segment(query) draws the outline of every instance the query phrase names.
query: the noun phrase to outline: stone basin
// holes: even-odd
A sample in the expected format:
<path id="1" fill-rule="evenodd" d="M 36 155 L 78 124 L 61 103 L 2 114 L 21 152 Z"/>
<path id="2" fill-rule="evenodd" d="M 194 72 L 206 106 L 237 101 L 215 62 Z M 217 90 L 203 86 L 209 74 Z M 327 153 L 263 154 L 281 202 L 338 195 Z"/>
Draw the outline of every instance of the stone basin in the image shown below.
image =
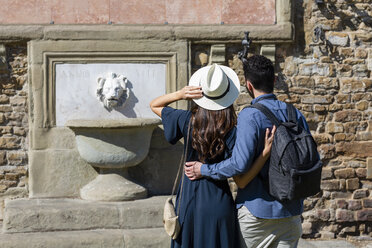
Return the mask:
<path id="1" fill-rule="evenodd" d="M 83 187 L 80 191 L 81 199 L 103 201 L 121 201 L 139 199 L 147 197 L 147 190 L 143 187 L 130 180 L 129 176 L 127 172 L 127 168 L 137 165 L 145 159 L 149 150 L 152 133 L 155 127 L 161 123 L 161 119 L 151 118 L 130 118 L 122 120 L 70 120 L 65 124 L 75 132 L 76 145 L 80 155 L 84 160 L 93 166 L 100 169 L 100 174 L 92 181 Z"/>

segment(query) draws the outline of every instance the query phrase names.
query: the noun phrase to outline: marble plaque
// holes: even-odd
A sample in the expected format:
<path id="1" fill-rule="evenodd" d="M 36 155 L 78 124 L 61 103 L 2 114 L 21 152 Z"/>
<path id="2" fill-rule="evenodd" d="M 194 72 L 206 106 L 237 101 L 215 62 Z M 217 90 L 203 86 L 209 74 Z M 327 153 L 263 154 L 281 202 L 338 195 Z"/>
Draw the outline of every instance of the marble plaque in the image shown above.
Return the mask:
<path id="1" fill-rule="evenodd" d="M 64 64 L 57 64 L 55 69 L 56 101 L 56 126 L 64 126 L 67 121 L 72 119 L 103 120 L 133 118 L 155 118 L 157 117 L 151 110 L 149 106 L 150 101 L 155 98 L 166 93 L 166 65 L 160 63 L 156 64 L 134 63 L 110 64 L 103 63 L 99 64 Z M 108 72 L 124 75 L 128 80 L 127 86 L 130 90 L 130 95 L 125 105 L 110 111 L 104 108 L 100 101 L 96 97 L 97 82 L 97 78 L 107 75 Z"/>

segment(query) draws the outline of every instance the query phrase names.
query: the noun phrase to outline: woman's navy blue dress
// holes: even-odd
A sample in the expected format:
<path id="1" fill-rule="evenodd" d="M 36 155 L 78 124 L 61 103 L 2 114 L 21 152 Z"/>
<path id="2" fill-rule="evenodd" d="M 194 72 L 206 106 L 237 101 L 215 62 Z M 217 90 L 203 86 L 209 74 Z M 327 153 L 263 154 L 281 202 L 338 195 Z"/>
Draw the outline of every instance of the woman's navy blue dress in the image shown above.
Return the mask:
<path id="1" fill-rule="evenodd" d="M 193 181 L 189 180 L 184 174 L 184 182 L 179 215 L 179 219 L 181 224 L 181 233 L 176 240 L 172 240 L 171 248 L 222 248 L 239 247 L 239 238 L 236 214 L 236 210 L 230 189 L 227 180 L 223 180 L 219 181 L 205 178 Z M 191 117 L 191 111 L 180 110 L 166 107 L 162 110 L 162 120 L 166 139 L 173 145 L 182 138 L 186 140 L 189 121 Z M 235 140 L 236 129 L 234 128 L 227 137 L 226 142 L 227 148 L 225 154 L 220 160 L 224 159 L 231 155 Z M 197 152 L 191 147 L 191 135 L 192 131 L 190 131 L 190 142 L 188 142 L 188 153 L 186 157 L 186 161 L 197 161 L 198 157 Z M 180 186 L 177 193 L 176 210 L 180 197 Z"/>

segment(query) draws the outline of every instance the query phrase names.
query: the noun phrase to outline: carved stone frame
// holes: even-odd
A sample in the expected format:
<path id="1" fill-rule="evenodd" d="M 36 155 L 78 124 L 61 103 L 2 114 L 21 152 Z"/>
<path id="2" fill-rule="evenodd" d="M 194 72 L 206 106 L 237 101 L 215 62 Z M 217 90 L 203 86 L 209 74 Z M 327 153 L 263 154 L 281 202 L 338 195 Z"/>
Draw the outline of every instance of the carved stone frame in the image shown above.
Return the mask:
<path id="1" fill-rule="evenodd" d="M 188 68 L 187 55 L 188 43 L 184 41 L 157 43 L 142 40 L 136 41 L 107 41 L 86 40 L 82 41 L 32 41 L 27 45 L 30 52 L 29 61 L 30 85 L 29 89 L 30 101 L 30 148 L 29 152 L 30 158 L 30 176 L 29 185 L 31 197 L 41 197 L 74 196 L 78 195 L 79 188 L 95 177 L 96 171 L 89 169 L 89 165 L 80 159 L 76 151 L 74 135 L 68 128 L 56 127 L 55 104 L 55 70 L 57 64 L 68 63 L 161 63 L 166 65 L 166 92 L 173 92 L 187 83 Z M 54 185 L 52 181 L 54 171 L 58 170 L 58 166 L 64 166 L 69 168 L 65 175 L 59 175 L 63 177 L 69 177 L 73 173 L 78 174 L 86 170 L 88 175 L 82 178 L 82 182 L 67 184 L 60 180 L 56 180 Z M 66 158 L 74 158 L 74 166 L 70 165 L 71 161 L 65 162 Z M 180 102 L 173 106 L 182 108 L 184 103 Z"/>

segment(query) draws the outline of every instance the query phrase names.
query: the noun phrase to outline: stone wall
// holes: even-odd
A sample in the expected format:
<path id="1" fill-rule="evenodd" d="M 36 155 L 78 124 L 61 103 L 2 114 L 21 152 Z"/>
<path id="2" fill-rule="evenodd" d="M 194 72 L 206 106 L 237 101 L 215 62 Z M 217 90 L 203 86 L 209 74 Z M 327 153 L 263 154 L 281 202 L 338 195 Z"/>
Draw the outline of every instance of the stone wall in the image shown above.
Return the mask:
<path id="1" fill-rule="evenodd" d="M 303 238 L 325 238 L 348 237 L 355 239 L 372 239 L 372 121 L 371 117 L 372 103 L 372 1 L 368 0 L 345 1 L 341 0 L 325 1 L 325 4 L 318 5 L 313 1 L 296 1 L 295 10 L 296 35 L 294 44 L 276 46 L 275 62 L 277 74 L 275 92 L 280 100 L 292 103 L 303 113 L 307 120 L 318 146 L 324 165 L 322 176 L 321 193 L 305 200 L 303 218 Z M 233 48 L 228 51 L 228 64 L 243 78 L 242 66 Z M 237 100 L 238 111 L 250 103 L 251 99 L 244 91 Z M 315 27 L 322 27 L 324 34 L 323 40 L 316 41 L 314 33 Z"/>
<path id="2" fill-rule="evenodd" d="M 27 196 L 27 167 L 28 159 L 27 154 L 28 144 L 27 140 L 28 130 L 27 91 L 27 49 L 26 44 L 12 44 L 6 46 L 1 56 L 3 62 L 0 67 L 0 219 L 2 219 L 2 215 L 4 200 L 7 198 Z"/>

